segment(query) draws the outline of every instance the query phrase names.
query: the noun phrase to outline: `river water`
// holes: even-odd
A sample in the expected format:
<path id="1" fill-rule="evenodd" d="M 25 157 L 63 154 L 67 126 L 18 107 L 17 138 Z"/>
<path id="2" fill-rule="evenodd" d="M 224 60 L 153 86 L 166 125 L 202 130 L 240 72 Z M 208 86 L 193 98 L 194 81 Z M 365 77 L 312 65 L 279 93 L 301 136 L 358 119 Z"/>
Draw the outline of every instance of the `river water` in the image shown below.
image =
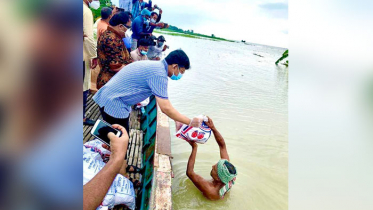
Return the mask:
<path id="1" fill-rule="evenodd" d="M 284 210 L 288 208 L 288 112 L 287 108 L 288 96 L 288 71 L 286 67 L 273 65 L 282 54 L 284 49 L 253 44 L 222 42 L 165 35 L 166 44 L 170 46 L 170 51 L 180 48 L 186 52 L 191 60 L 191 68 L 180 81 L 169 81 L 169 92 L 170 100 L 174 107 L 189 118 L 204 113 L 212 118 L 215 125 L 225 139 L 231 161 L 237 168 L 238 174 L 236 183 L 233 188 L 226 196 L 224 200 L 216 201 L 210 201 L 206 199 L 186 176 L 186 165 L 192 149 L 188 143 L 175 137 L 175 127 L 174 122 L 170 121 L 171 126 L 173 165 L 175 177 L 172 181 L 173 209 L 178 210 L 204 209 L 213 210 L 223 209 L 246 210 Z M 205 144 L 199 145 L 195 167 L 195 172 L 210 180 L 210 167 L 220 159 L 219 148 L 213 137 Z M 253 53 L 263 56 L 259 57 Z"/>

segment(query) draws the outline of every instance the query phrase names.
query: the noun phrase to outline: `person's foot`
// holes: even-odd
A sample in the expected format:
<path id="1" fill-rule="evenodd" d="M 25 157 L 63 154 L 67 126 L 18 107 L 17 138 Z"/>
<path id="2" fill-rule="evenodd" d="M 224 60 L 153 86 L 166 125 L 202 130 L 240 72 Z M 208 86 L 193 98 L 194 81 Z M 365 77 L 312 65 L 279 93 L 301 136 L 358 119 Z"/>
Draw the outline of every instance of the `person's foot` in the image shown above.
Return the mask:
<path id="1" fill-rule="evenodd" d="M 127 178 L 133 183 L 135 189 L 136 188 L 141 188 L 142 187 L 142 183 L 138 180 L 134 179 L 130 177 Z"/>
<path id="2" fill-rule="evenodd" d="M 126 167 L 126 171 L 128 172 L 137 173 L 141 173 L 141 174 L 143 173 L 145 168 L 143 167 L 144 168 L 139 168 L 135 166 L 129 165 Z"/>
<path id="3" fill-rule="evenodd" d="M 83 119 L 83 123 L 84 125 L 93 126 L 95 123 L 96 122 L 88 118 L 84 119 L 86 120 Z"/>

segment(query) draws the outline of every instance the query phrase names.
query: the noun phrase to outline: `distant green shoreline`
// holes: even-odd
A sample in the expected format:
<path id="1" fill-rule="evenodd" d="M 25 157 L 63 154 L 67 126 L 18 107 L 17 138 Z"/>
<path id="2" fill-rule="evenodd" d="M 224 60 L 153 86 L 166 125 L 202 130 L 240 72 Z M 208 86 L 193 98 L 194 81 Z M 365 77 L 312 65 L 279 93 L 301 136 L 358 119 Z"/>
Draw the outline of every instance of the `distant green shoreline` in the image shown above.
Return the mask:
<path id="1" fill-rule="evenodd" d="M 205 35 L 203 34 L 196 33 L 192 33 L 177 31 L 169 29 L 155 29 L 154 32 L 157 33 L 169 35 L 174 36 L 180 36 L 189 38 L 202 39 L 202 38 L 209 39 L 213 41 L 222 41 L 233 42 L 237 42 L 233 40 L 230 40 L 218 37 Z"/>

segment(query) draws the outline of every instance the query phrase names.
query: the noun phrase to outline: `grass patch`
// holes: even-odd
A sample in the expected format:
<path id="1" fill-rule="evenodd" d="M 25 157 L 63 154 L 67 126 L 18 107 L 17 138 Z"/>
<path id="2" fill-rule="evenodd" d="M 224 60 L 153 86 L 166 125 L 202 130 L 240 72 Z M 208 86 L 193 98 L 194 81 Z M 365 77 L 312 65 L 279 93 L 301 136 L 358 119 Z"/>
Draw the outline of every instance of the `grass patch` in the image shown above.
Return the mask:
<path id="1" fill-rule="evenodd" d="M 154 32 L 162 34 L 170 35 L 174 36 L 178 36 L 190 38 L 200 39 L 204 38 L 209 39 L 213 41 L 221 41 L 236 42 L 232 40 L 228 40 L 223 38 L 210 36 L 202 34 L 194 33 L 188 33 L 176 31 L 168 29 L 155 29 Z"/>

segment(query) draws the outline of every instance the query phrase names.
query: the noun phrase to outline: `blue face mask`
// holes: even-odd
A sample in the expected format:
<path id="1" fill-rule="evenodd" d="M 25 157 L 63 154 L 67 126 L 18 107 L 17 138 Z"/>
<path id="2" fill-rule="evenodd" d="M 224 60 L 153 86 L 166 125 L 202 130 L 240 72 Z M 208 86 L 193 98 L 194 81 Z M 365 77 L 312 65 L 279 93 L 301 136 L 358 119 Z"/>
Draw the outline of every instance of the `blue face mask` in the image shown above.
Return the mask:
<path id="1" fill-rule="evenodd" d="M 173 80 L 180 80 L 182 78 L 183 74 L 181 74 L 179 66 L 178 69 L 179 73 L 176 77 L 176 74 L 175 76 L 173 72 L 173 74 L 170 78 Z"/>
<path id="2" fill-rule="evenodd" d="M 140 53 L 145 56 L 145 54 L 146 56 L 148 52 L 147 52 L 143 50 L 142 49 Z"/>

